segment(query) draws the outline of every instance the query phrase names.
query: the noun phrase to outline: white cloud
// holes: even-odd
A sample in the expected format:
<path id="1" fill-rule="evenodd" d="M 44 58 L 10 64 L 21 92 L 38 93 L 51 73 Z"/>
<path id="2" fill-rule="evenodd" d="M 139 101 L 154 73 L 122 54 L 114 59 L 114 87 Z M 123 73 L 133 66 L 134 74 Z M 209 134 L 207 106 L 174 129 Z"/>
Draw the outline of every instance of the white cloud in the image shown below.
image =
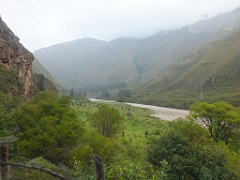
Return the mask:
<path id="1" fill-rule="evenodd" d="M 118 37 L 127 36 L 142 37 L 166 28 L 176 28 L 203 18 L 210 17 L 217 13 L 232 10 L 240 5 L 240 0 L 167 0 L 93 0 L 10 0 L 0 0 L 0 13 L 3 19 L 20 39 L 23 44 L 32 51 L 43 47 L 62 42 L 85 37 L 91 37 L 106 40 L 111 40 Z"/>

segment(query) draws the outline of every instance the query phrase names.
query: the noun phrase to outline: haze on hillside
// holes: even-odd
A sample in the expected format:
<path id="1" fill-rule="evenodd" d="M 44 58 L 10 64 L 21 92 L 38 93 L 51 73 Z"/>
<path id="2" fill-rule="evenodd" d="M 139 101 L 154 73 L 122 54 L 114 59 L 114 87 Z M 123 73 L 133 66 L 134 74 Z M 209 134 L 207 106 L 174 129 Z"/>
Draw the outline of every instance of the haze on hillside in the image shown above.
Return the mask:
<path id="1" fill-rule="evenodd" d="M 234 11 L 216 16 L 210 19 L 193 23 L 182 28 L 168 31 L 162 31 L 154 35 L 144 39 L 124 38 L 119 38 L 109 42 L 99 40 L 91 38 L 84 38 L 77 40 L 63 43 L 39 50 L 34 52 L 35 57 L 49 70 L 58 81 L 68 88 L 84 88 L 98 90 L 117 88 L 122 88 L 128 86 L 141 85 L 156 77 L 158 73 L 175 61 L 195 51 L 202 46 L 222 38 L 240 27 L 240 7 Z"/>
<path id="2" fill-rule="evenodd" d="M 21 41 L 29 50 L 34 51 L 51 45 L 82 38 L 87 37 L 109 41 L 121 37 L 126 37 L 143 38 L 154 34 L 163 29 L 173 29 L 180 28 L 187 24 L 210 18 L 219 13 L 230 11 L 240 6 L 239 0 L 187 0 L 170 0 L 166 1 L 152 0 L 121 0 L 116 1 L 108 0 L 93 0 L 83 1 L 73 0 L 69 1 L 57 0 L 20 0 L 1 0 L 0 13 L 2 17 L 13 31 L 16 34 L 20 37 Z"/>

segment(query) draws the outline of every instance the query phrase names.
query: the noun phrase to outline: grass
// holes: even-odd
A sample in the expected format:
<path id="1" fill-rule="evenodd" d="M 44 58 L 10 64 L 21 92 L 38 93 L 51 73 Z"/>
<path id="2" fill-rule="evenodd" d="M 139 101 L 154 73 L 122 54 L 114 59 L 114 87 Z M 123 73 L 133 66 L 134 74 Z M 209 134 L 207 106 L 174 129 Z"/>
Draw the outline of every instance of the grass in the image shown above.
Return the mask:
<path id="1" fill-rule="evenodd" d="M 239 51 L 240 41 L 240 31 L 237 30 L 224 38 L 211 44 L 204 46 L 191 54 L 182 58 L 167 68 L 159 74 L 151 81 L 138 90 L 136 95 L 141 103 L 155 104 L 156 105 L 187 109 L 193 103 L 200 100 L 211 102 L 221 101 L 225 101 L 235 106 L 239 106 L 240 103 L 237 99 L 239 98 L 240 82 L 239 78 L 240 76 L 240 55 Z M 204 97 L 201 100 L 200 89 L 203 88 Z"/>
<path id="2" fill-rule="evenodd" d="M 148 139 L 154 136 L 159 136 L 169 128 L 169 122 L 158 119 L 160 118 L 151 117 L 152 111 L 148 109 L 139 108 L 124 104 L 125 103 L 114 102 L 116 103 L 107 103 L 111 106 L 115 106 L 125 118 L 123 131 L 119 133 L 117 137 L 124 146 L 126 150 L 129 157 L 134 158 L 145 160 L 147 152 L 148 147 L 147 142 L 148 144 Z M 90 102 L 82 104 L 81 106 L 74 106 L 74 110 L 75 109 L 80 119 L 81 119 L 85 122 L 87 126 L 91 128 L 90 120 L 91 116 L 97 109 L 99 103 L 88 103 Z"/>

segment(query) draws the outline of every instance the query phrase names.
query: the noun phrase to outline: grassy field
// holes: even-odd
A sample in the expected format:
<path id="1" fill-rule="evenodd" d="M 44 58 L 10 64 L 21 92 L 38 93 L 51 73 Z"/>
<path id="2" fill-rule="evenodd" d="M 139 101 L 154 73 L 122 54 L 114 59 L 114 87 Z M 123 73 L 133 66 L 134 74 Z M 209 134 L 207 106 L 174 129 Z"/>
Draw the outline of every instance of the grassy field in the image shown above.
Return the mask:
<path id="1" fill-rule="evenodd" d="M 124 117 L 124 128 L 122 132 L 118 134 L 117 139 L 119 139 L 125 147 L 127 151 L 127 154 L 133 158 L 137 158 L 141 157 L 144 161 L 148 147 L 147 143 L 149 138 L 160 135 L 169 128 L 169 122 L 162 120 L 158 118 L 151 117 L 152 111 L 148 109 L 139 108 L 124 104 L 125 103 L 114 102 L 116 103 L 109 103 L 107 104 L 116 108 L 117 108 Z M 86 125 L 91 128 L 91 124 L 90 123 L 92 114 L 97 110 L 100 103 L 93 103 L 90 102 L 82 104 L 81 106 L 74 106 L 74 108 L 81 119 L 85 121 Z"/>

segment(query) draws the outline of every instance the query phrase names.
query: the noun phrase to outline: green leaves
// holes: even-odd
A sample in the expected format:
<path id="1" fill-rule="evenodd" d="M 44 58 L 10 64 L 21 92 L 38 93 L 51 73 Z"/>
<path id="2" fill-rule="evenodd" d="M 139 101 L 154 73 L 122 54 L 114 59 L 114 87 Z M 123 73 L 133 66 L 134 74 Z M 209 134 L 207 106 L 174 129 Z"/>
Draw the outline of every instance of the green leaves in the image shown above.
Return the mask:
<path id="1" fill-rule="evenodd" d="M 229 165 L 233 166 L 234 164 L 229 163 L 230 156 L 232 159 L 232 154 L 228 153 L 231 152 L 225 146 L 216 143 L 212 140 L 208 138 L 204 132 L 205 130 L 204 128 L 194 122 L 183 120 L 179 120 L 171 123 L 171 130 L 163 135 L 161 138 L 153 138 L 150 142 L 150 148 L 148 152 L 148 161 L 152 164 L 161 169 L 163 165 L 160 163 L 164 160 L 167 161 L 170 169 L 167 176 L 171 179 L 233 179 L 237 179 L 236 171 L 239 174 L 236 169 L 232 169 Z"/>
<path id="2" fill-rule="evenodd" d="M 227 144 L 229 143 L 229 139 L 234 136 L 234 134 L 239 132 L 240 124 L 240 115 L 238 111 L 231 105 L 227 103 L 223 102 L 218 102 L 211 104 L 204 102 L 206 103 L 197 103 L 191 106 L 191 113 L 194 119 L 200 123 L 201 124 L 207 127 L 211 137 L 217 142 L 220 141 L 218 140 L 223 141 Z"/>
<path id="3" fill-rule="evenodd" d="M 119 112 L 118 110 L 112 107 L 110 107 L 105 104 L 101 105 L 100 104 L 98 111 L 93 114 L 92 121 L 93 125 L 98 131 L 100 133 L 104 136 L 107 137 L 112 137 L 114 136 L 122 130 L 123 126 L 123 122 L 124 118 L 123 117 Z"/>
<path id="4" fill-rule="evenodd" d="M 18 136 L 19 136 L 18 147 L 19 152 L 24 156 L 33 158 L 35 157 L 42 156 L 52 162 L 57 163 L 70 163 L 70 149 L 76 146 L 81 141 L 81 137 L 85 131 L 85 127 L 77 117 L 74 111 L 70 107 L 70 101 L 65 98 L 61 98 L 56 94 L 52 92 L 43 92 L 38 94 L 31 103 L 22 105 L 19 109 L 15 121 L 18 126 L 19 131 Z"/>

